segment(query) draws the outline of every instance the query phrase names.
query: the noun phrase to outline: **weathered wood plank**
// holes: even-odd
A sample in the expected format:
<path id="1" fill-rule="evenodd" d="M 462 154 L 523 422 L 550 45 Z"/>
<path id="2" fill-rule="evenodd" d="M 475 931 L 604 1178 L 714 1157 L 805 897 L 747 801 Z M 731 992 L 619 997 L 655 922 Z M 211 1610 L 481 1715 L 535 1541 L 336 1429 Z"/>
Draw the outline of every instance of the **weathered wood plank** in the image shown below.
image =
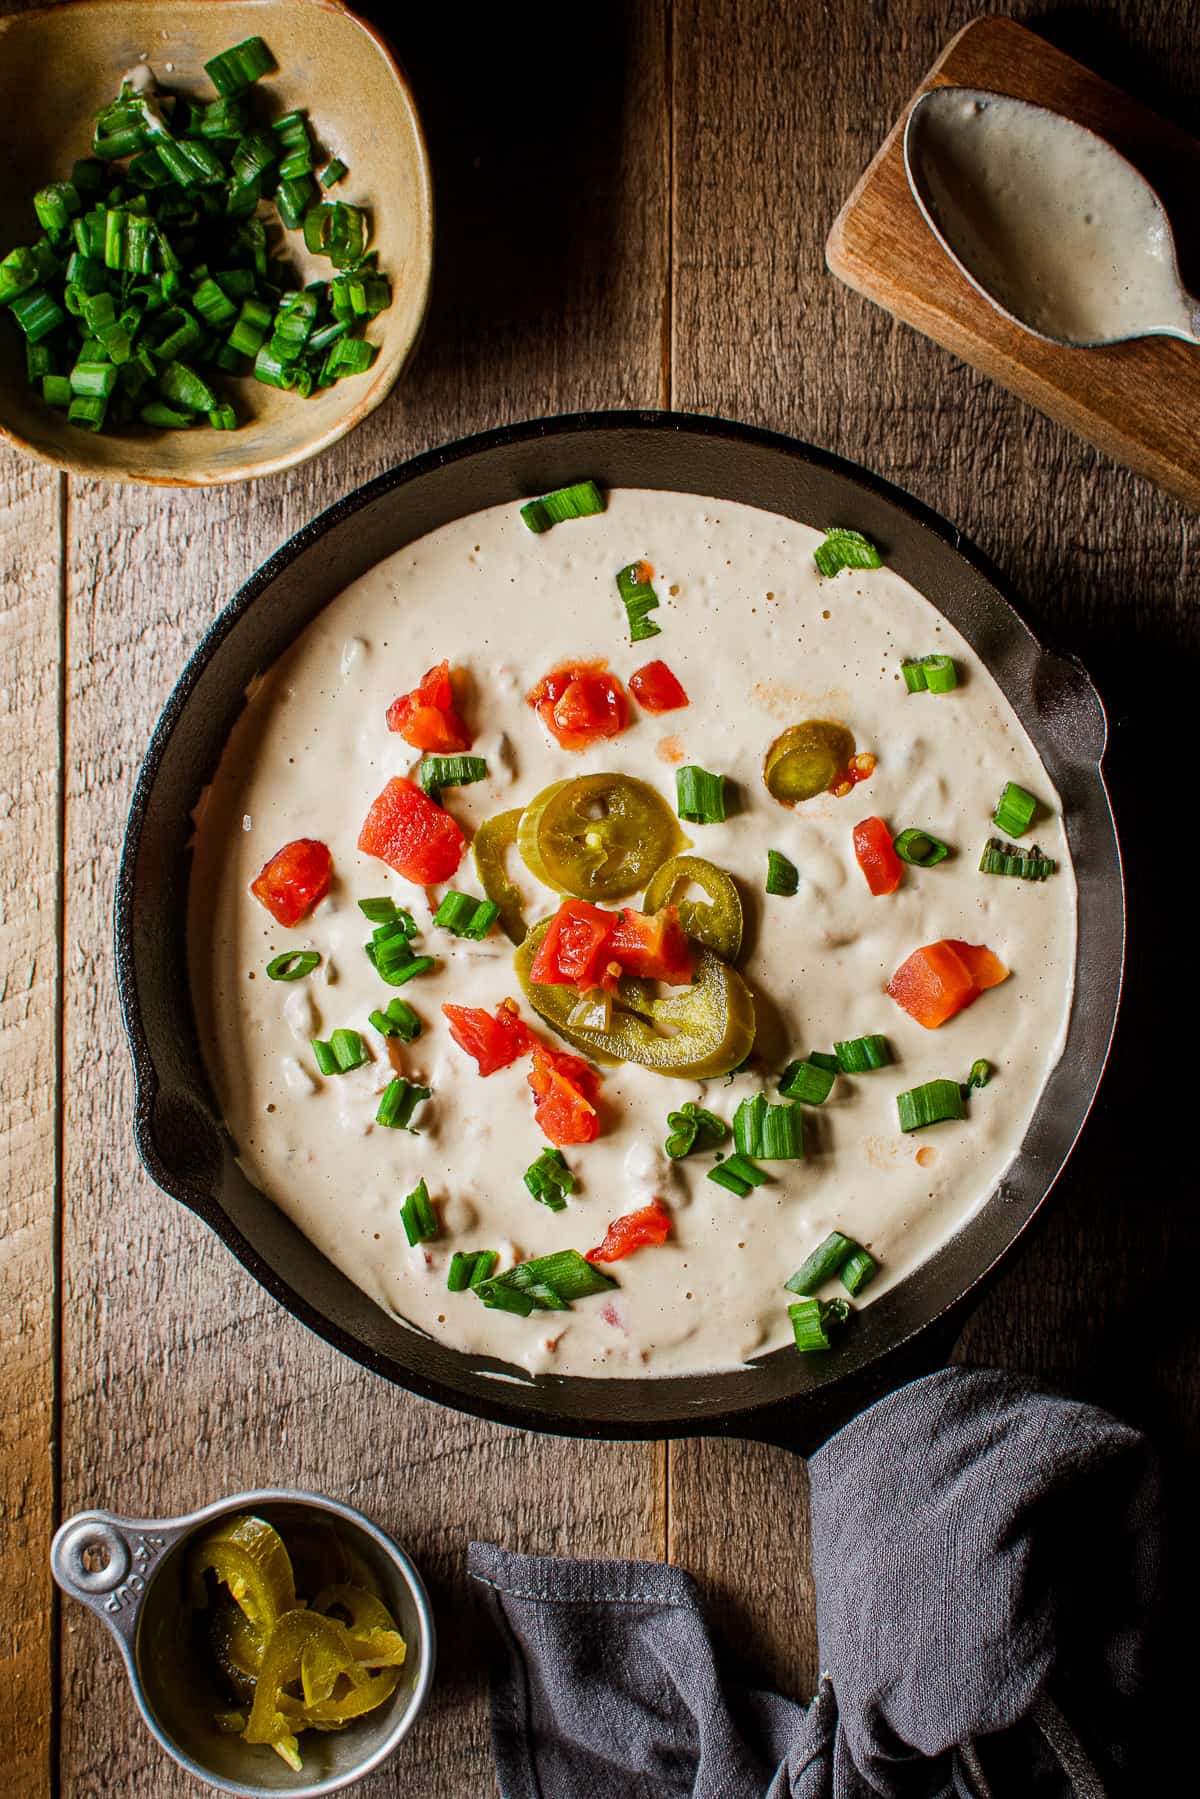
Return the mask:
<path id="1" fill-rule="evenodd" d="M 50 1770 L 54 1604 L 46 1550 L 54 1522 L 54 1433 L 57 1325 L 55 1306 L 59 951 L 57 926 L 61 753 L 60 730 L 60 478 L 0 445 L 0 948 L 0 1081 L 5 1099 L 0 1146 L 0 1634 L 0 1788 L 17 1795 L 45 1790 Z"/>
<path id="2" fill-rule="evenodd" d="M 506 22 L 475 20 L 471 58 L 446 39 L 444 18 L 409 16 L 402 46 L 429 131 L 441 205 L 439 271 L 427 339 L 409 378 L 375 419 L 317 463 L 275 480 L 198 497 L 84 486 L 72 490 L 69 539 L 68 910 L 67 1053 L 73 1088 L 66 1143 L 64 1504 L 169 1511 L 267 1480 L 330 1491 L 369 1511 L 411 1548 L 433 1584 L 443 1635 L 440 1679 L 431 1712 L 390 1771 L 363 1785 L 363 1795 L 391 1793 L 397 1780 L 432 1799 L 458 1799 L 492 1790 L 480 1652 L 462 1586 L 466 1540 L 481 1534 L 530 1550 L 619 1555 L 664 1553 L 662 1455 L 653 1447 L 577 1445 L 485 1426 L 395 1392 L 327 1348 L 279 1310 L 192 1218 L 155 1191 L 136 1166 L 129 1130 L 131 1087 L 113 992 L 109 915 L 117 849 L 133 778 L 154 717 L 190 647 L 225 598 L 263 556 L 338 495 L 413 451 L 505 419 L 559 409 L 660 402 L 665 259 L 662 11 L 635 4 L 551 33 L 513 33 Z M 95 1622 L 68 1608 L 64 1646 L 63 1791 L 104 1792 L 117 1765 L 127 1799 L 167 1799 L 201 1790 L 162 1759 L 136 1721 L 115 1650 L 98 1642 Z"/>
<path id="3" fill-rule="evenodd" d="M 1196 654 L 1197 524 L 1184 509 L 843 288 L 824 271 L 822 247 L 829 225 L 923 70 L 970 12 L 954 4 L 822 9 L 765 7 L 743 0 L 677 0 L 674 27 L 674 316 L 671 403 L 791 431 L 884 473 L 957 522 L 1008 572 L 1034 623 L 1085 657 L 1117 704 L 1117 814 L 1133 850 L 1135 967 L 1106 1099 L 1052 1202 L 1037 1256 L 1020 1260 L 978 1312 L 963 1342 L 972 1358 L 1032 1370 L 1161 1428 L 1193 1453 L 1200 1429 L 1194 1318 L 1181 1315 L 1145 1358 L 1123 1353 L 1123 1334 L 1153 1269 L 1188 1264 L 1196 1252 L 1194 1210 L 1184 1193 L 1194 1158 L 1178 1126 L 1154 1106 L 1154 1151 L 1130 1121 L 1150 1074 L 1136 1050 L 1150 1041 L 1164 1002 L 1152 994 L 1177 990 L 1187 974 L 1167 971 L 1179 943 L 1154 927 L 1154 881 L 1165 893 L 1171 872 L 1160 864 L 1174 785 L 1146 779 L 1147 768 L 1191 765 L 1186 735 Z M 808 1693 L 817 1674 L 802 1472 L 783 1452 L 695 1442 L 671 1449 L 671 1551 L 715 1597 L 733 1647 L 793 1691 Z M 1151 4 L 1077 8 L 1048 28 L 1061 47 L 1194 130 L 1197 53 L 1167 0 Z M 1182 1548 L 1181 1617 L 1196 1580 L 1196 1557 Z M 1148 1218 L 1144 1180 L 1153 1165 L 1156 1201 Z"/>

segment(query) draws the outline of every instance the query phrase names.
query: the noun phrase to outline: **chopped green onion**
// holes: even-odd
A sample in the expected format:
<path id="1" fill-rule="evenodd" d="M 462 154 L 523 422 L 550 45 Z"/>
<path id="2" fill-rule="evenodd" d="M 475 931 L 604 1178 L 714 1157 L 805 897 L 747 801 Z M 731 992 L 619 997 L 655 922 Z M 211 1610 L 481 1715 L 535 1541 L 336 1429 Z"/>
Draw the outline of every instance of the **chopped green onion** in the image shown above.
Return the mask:
<path id="1" fill-rule="evenodd" d="M 117 383 L 117 369 L 110 363 L 81 362 L 76 363 L 69 375 L 72 392 L 77 395 L 108 399 Z"/>
<path id="2" fill-rule="evenodd" d="M 527 1188 L 534 1198 L 553 1211 L 562 1211 L 566 1205 L 566 1195 L 574 1190 L 575 1180 L 559 1148 L 546 1147 L 526 1170 L 523 1178 Z"/>
<path id="3" fill-rule="evenodd" d="M 310 1044 L 320 1073 L 326 1077 L 335 1075 L 341 1072 L 336 1057 L 329 1042 L 319 1039 L 313 1039 Z"/>
<path id="4" fill-rule="evenodd" d="M 426 1181 L 422 1178 L 415 1189 L 406 1198 L 401 1207 L 400 1215 L 409 1245 L 413 1247 L 420 1243 L 436 1239 L 440 1233 L 439 1223 L 427 1190 Z"/>
<path id="5" fill-rule="evenodd" d="M 929 833 L 918 828 L 908 826 L 893 839 L 893 847 L 897 856 L 904 862 L 917 867 L 933 867 L 947 858 L 951 852 L 949 846 Z"/>
<path id="6" fill-rule="evenodd" d="M 958 684 L 957 671 L 952 658 L 944 654 L 929 654 L 922 659 L 926 685 L 929 692 L 939 694 L 954 690 Z"/>
<path id="7" fill-rule="evenodd" d="M 601 513 L 605 510 L 605 498 L 593 480 L 587 480 L 558 490 L 526 503 L 521 508 L 521 517 L 530 531 L 539 534 L 562 522 Z"/>
<path id="8" fill-rule="evenodd" d="M 401 910 L 390 897 L 367 898 L 358 902 L 359 911 L 370 921 L 375 924 L 392 923 L 399 919 L 404 921 L 406 935 L 411 936 L 417 935 L 417 925 L 409 912 Z"/>
<path id="9" fill-rule="evenodd" d="M 319 964 L 321 959 L 318 953 L 310 950 L 298 951 L 293 950 L 276 956 L 267 965 L 265 972 L 270 980 L 290 982 L 301 979 L 312 973 Z"/>
<path id="10" fill-rule="evenodd" d="M 748 1156 L 763 1160 L 782 1160 L 801 1159 L 804 1155 L 803 1132 L 803 1113 L 793 1104 L 775 1105 L 769 1103 L 764 1094 L 760 1093 L 742 1101 L 735 1111 L 733 1125 L 735 1148 L 739 1156 Z"/>
<path id="11" fill-rule="evenodd" d="M 86 429 L 96 431 L 102 428 L 107 408 L 107 399 L 97 396 L 77 395 L 71 399 L 68 409 L 68 423 Z"/>
<path id="12" fill-rule="evenodd" d="M 698 824 L 708 824 L 724 821 L 726 816 L 725 803 L 725 776 L 718 774 L 712 774 L 695 765 L 686 765 L 676 770 L 677 802 L 677 814 L 681 820 Z"/>
<path id="13" fill-rule="evenodd" d="M 139 416 L 142 422 L 157 428 L 187 428 L 195 423 L 195 415 L 171 407 L 160 401 L 153 401 L 140 408 Z"/>
<path id="14" fill-rule="evenodd" d="M 365 1064 L 369 1059 L 362 1037 L 358 1032 L 352 1029 L 342 1028 L 334 1031 L 329 1041 L 329 1045 L 338 1067 L 339 1072 L 345 1073 Z"/>
<path id="15" fill-rule="evenodd" d="M 823 1352 L 831 1348 L 830 1331 L 844 1326 L 848 1319 L 850 1307 L 843 1299 L 824 1301 L 807 1297 L 790 1306 L 788 1311 L 793 1327 L 796 1346 L 801 1353 Z"/>
<path id="16" fill-rule="evenodd" d="M 846 568 L 872 569 L 882 567 L 882 560 L 877 548 L 861 533 L 845 528 L 834 527 L 827 529 L 824 541 L 813 552 L 814 560 L 822 576 L 831 577 Z"/>
<path id="17" fill-rule="evenodd" d="M 434 966 L 434 958 L 427 956 L 419 956 L 412 949 L 403 930 L 384 925 L 377 928 L 371 943 L 364 945 L 365 953 L 383 980 L 391 985 L 402 986 Z"/>
<path id="18" fill-rule="evenodd" d="M 996 807 L 992 821 L 1006 837 L 1019 838 L 1029 829 L 1037 809 L 1037 803 L 1033 795 L 1015 782 L 1009 781 L 1005 786 Z"/>
<path id="19" fill-rule="evenodd" d="M 859 1246 L 855 1246 L 854 1250 L 841 1269 L 841 1280 L 843 1285 L 852 1296 L 856 1296 L 878 1273 L 878 1265 L 868 1251 Z"/>
<path id="20" fill-rule="evenodd" d="M 495 902 L 476 899 L 451 889 L 443 898 L 433 918 L 433 923 L 463 938 L 474 941 L 482 941 L 499 915 L 500 908 Z"/>
<path id="21" fill-rule="evenodd" d="M 768 849 L 768 867 L 766 881 L 766 891 L 768 895 L 793 896 L 798 892 L 799 872 L 796 866 L 783 854 L 773 849 Z"/>
<path id="22" fill-rule="evenodd" d="M 739 1152 L 716 1164 L 707 1174 L 708 1179 L 743 1198 L 747 1196 L 753 1188 L 765 1183 L 769 1177 Z"/>
<path id="23" fill-rule="evenodd" d="M 68 181 L 51 183 L 34 194 L 33 203 L 39 222 L 45 231 L 50 232 L 67 229 L 71 215 L 80 211 L 81 203 L 78 191 L 72 183 Z"/>
<path id="24" fill-rule="evenodd" d="M 418 782 L 425 793 L 436 800 L 442 788 L 471 784 L 487 778 L 488 771 L 485 759 L 470 755 L 438 756 L 422 756 L 418 771 Z"/>
<path id="25" fill-rule="evenodd" d="M 357 331 L 392 302 L 391 284 L 366 251 L 368 219 L 365 209 L 338 201 L 321 204 L 309 126 L 297 110 L 270 125 L 254 121 L 246 90 L 274 65 L 263 41 L 255 36 L 214 58 L 208 67 L 221 94 L 209 103 L 169 95 L 164 103 L 126 83 L 94 123 L 94 158 L 78 161 L 69 180 L 47 183 L 32 199 L 42 237 L 0 259 L 0 308 L 10 307 L 30 346 L 55 338 L 71 317 L 81 320 L 77 365 L 111 364 L 123 370 L 118 386 L 107 390 L 97 376 L 83 389 L 62 387 L 71 351 L 56 341 L 54 360 L 27 359 L 28 378 L 48 404 L 67 405 L 70 422 L 96 430 L 138 418 L 157 429 L 182 429 L 206 421 L 213 429 L 236 430 L 240 411 L 212 389 L 209 370 L 245 375 L 301 396 L 371 368 L 378 349 Z M 292 291 L 284 264 L 270 259 L 266 222 L 256 214 L 261 199 L 273 199 L 286 229 L 302 228 L 339 271 L 339 289 L 323 281 Z M 325 172 L 331 181 L 345 171 L 334 157 Z"/>
<path id="26" fill-rule="evenodd" d="M 841 1072 L 840 1064 L 836 1055 L 827 1052 L 811 1051 L 806 1059 L 815 1066 L 828 1070 L 836 1075 Z"/>
<path id="27" fill-rule="evenodd" d="M 830 1094 L 836 1079 L 836 1071 L 820 1065 L 811 1059 L 805 1060 L 795 1060 L 788 1064 L 778 1085 L 778 1091 L 787 1098 L 812 1105 L 822 1105 Z"/>
<path id="28" fill-rule="evenodd" d="M 854 1240 L 835 1230 L 823 1240 L 784 1284 L 787 1290 L 798 1295 L 811 1296 L 827 1281 L 839 1272 L 850 1257 L 859 1247 Z"/>
<path id="29" fill-rule="evenodd" d="M 945 1079 L 938 1079 L 896 1095 L 900 1129 L 905 1132 L 911 1132 L 940 1122 L 962 1119 L 966 1116 L 961 1086 L 958 1082 Z"/>
<path id="30" fill-rule="evenodd" d="M 431 1091 L 428 1087 L 407 1081 L 402 1077 L 397 1077 L 390 1081 L 381 1098 L 376 1115 L 376 1122 L 384 1127 L 407 1130 L 416 1134 L 411 1123 L 413 1113 L 419 1104 L 431 1097 Z"/>
<path id="31" fill-rule="evenodd" d="M 487 1249 L 475 1252 L 453 1252 L 447 1276 L 447 1289 L 452 1292 L 460 1292 L 472 1289 L 490 1276 L 498 1257 L 497 1252 Z"/>
<path id="32" fill-rule="evenodd" d="M 1042 882 L 1055 872 L 1057 862 L 1044 856 L 1036 844 L 1027 850 L 1010 843 L 1005 843 L 996 838 L 990 838 L 986 843 L 978 870 L 986 874 L 997 874 Z"/>
<path id="33" fill-rule="evenodd" d="M 204 65 L 205 71 L 222 98 L 229 99 L 243 92 L 264 75 L 273 71 L 275 67 L 274 59 L 261 37 L 254 36 L 218 55 Z"/>
<path id="34" fill-rule="evenodd" d="M 327 189 L 340 181 L 348 171 L 347 166 L 341 159 L 335 156 L 331 158 L 320 174 L 321 185 Z"/>
<path id="35" fill-rule="evenodd" d="M 856 1039 L 836 1042 L 834 1047 L 840 1071 L 847 1074 L 860 1074 L 890 1065 L 894 1061 L 886 1037 L 875 1034 Z"/>
<path id="36" fill-rule="evenodd" d="M 37 284 L 39 278 L 37 268 L 31 253 L 27 248 L 19 247 L 10 252 L 0 263 L 0 306 L 10 304 L 13 298 Z"/>
<path id="37" fill-rule="evenodd" d="M 681 1159 L 694 1151 L 710 1149 L 725 1140 L 729 1133 L 729 1128 L 724 1121 L 694 1102 L 685 1102 L 681 1108 L 668 1114 L 667 1125 L 670 1133 L 664 1145 L 665 1153 L 673 1160 Z"/>
<path id="38" fill-rule="evenodd" d="M 661 627 L 646 615 L 659 607 L 659 601 L 650 578 L 642 578 L 647 565 L 638 560 L 617 571 L 616 580 L 621 599 L 624 604 L 630 631 L 630 641 L 635 644 L 660 634 Z"/>
<path id="39" fill-rule="evenodd" d="M 385 1009 L 374 1009 L 369 1015 L 369 1021 L 376 1030 L 386 1037 L 397 1037 L 406 1042 L 412 1041 L 420 1035 L 423 1027 L 419 1015 L 405 1000 L 397 996 L 390 1001 Z"/>
<path id="40" fill-rule="evenodd" d="M 66 322 L 66 313 L 43 287 L 25 291 L 11 300 L 10 311 L 21 327 L 28 343 L 36 344 Z"/>
<path id="41" fill-rule="evenodd" d="M 207 412 L 216 408 L 217 398 L 211 388 L 198 373 L 182 361 L 177 360 L 165 366 L 158 379 L 158 389 L 163 398 L 170 404 L 186 410 Z"/>
<path id="42" fill-rule="evenodd" d="M 988 1083 L 992 1074 L 991 1064 L 985 1059 L 979 1058 L 972 1063 L 967 1080 L 965 1084 L 967 1091 L 984 1088 Z"/>
<path id="43" fill-rule="evenodd" d="M 574 1250 L 564 1250 L 518 1264 L 501 1275 L 480 1282 L 474 1289 L 484 1304 L 528 1316 L 534 1309 L 551 1310 L 569 1309 L 573 1302 L 614 1288 L 618 1283 Z"/>

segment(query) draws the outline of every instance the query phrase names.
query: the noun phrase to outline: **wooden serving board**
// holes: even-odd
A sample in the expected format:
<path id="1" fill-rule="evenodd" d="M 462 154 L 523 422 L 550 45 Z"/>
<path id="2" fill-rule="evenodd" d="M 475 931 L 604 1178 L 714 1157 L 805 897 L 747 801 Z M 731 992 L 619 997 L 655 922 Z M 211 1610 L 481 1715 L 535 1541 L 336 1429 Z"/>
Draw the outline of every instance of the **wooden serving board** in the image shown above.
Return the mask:
<path id="1" fill-rule="evenodd" d="M 911 101 L 841 210 L 826 242 L 827 265 L 840 279 L 1114 457 L 1196 508 L 1200 501 L 1200 348 L 1161 337 L 1098 349 L 1069 349 L 1042 342 L 1004 318 L 979 295 L 946 255 L 923 219 L 906 182 L 902 140 Z M 954 37 L 911 98 L 936 85 L 960 85 L 1009 94 L 1057 111 L 1101 134 L 1147 175 L 1166 203 L 1175 230 L 1185 282 L 1197 292 L 1200 246 L 1193 196 L 1200 187 L 1200 143 L 1010 19 L 978 19 Z"/>

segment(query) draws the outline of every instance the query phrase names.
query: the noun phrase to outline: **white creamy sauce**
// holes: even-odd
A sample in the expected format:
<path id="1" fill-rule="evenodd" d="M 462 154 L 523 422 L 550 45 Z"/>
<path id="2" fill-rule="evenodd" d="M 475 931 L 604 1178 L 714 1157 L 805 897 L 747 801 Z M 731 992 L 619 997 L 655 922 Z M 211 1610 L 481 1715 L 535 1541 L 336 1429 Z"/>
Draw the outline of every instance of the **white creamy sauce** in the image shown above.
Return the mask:
<path id="1" fill-rule="evenodd" d="M 863 1241 L 882 1265 L 864 1304 L 911 1271 L 983 1204 L 1011 1161 L 1064 1040 L 1074 973 L 1076 897 L 1056 793 L 1015 713 L 949 622 L 889 568 L 821 580 L 811 558 L 821 533 L 748 507 L 678 494 L 615 490 L 604 515 L 530 535 L 514 504 L 450 524 L 391 557 L 329 604 L 251 695 L 199 811 L 189 913 L 191 976 L 204 1055 L 245 1171 L 345 1273 L 386 1309 L 452 1345 L 537 1370 L 589 1375 L 671 1374 L 733 1367 L 790 1339 L 783 1282 L 833 1227 Z M 674 755 L 736 781 L 743 807 L 724 824 L 689 828 L 696 852 L 740 875 L 748 920 L 742 970 L 756 994 L 761 1064 L 729 1083 L 670 1080 L 633 1065 L 602 1072 L 600 1138 L 565 1153 L 579 1186 L 559 1215 L 532 1200 L 521 1177 L 542 1147 L 522 1062 L 485 1079 L 449 1038 L 442 1002 L 489 1007 L 520 992 L 503 935 L 472 945 L 430 925 L 441 892 L 416 889 L 355 847 L 365 811 L 391 775 L 414 772 L 418 758 L 384 723 L 387 705 L 445 656 L 466 678 L 465 713 L 492 778 L 447 794 L 448 807 L 468 831 L 559 778 L 609 770 L 641 776 L 674 805 Z M 769 1164 L 770 1183 L 741 1200 L 705 1178 L 711 1154 L 671 1164 L 661 1152 L 668 1111 L 693 1098 L 729 1119 L 739 1099 L 774 1084 L 788 1058 L 874 1031 L 887 1034 L 896 1066 L 838 1083 L 825 1107 L 806 1109 L 807 1158 Z M 671 1239 L 612 1266 L 620 1290 L 526 1321 L 445 1289 L 452 1251 L 497 1248 L 504 1261 L 600 1243 L 610 1221 L 658 1195 L 674 1217 Z M 630 729 L 580 754 L 559 749 L 521 697 L 556 661 L 605 656 L 620 677 L 660 655 L 684 684 L 691 706 L 657 718 L 631 707 Z M 356 901 L 386 893 L 413 911 L 439 968 L 403 987 L 426 1028 L 395 1053 L 399 1068 L 434 1091 L 415 1117 L 419 1136 L 375 1125 L 375 1107 L 394 1069 L 366 1017 L 391 997 L 362 952 L 371 930 Z M 843 720 L 879 766 L 851 795 L 781 808 L 761 784 L 763 753 L 780 730 L 809 716 Z M 989 945 L 1013 974 L 936 1032 L 922 1029 L 883 992 L 888 977 L 913 948 L 947 936 Z M 298 929 L 280 929 L 247 887 L 279 846 L 302 835 L 328 843 L 336 866 L 330 894 Z M 1044 886 L 976 872 L 992 809 L 1007 778 L 1030 788 L 1047 808 L 1032 834 L 1061 867 Z M 852 826 L 871 814 L 932 830 L 960 852 L 935 870 L 908 869 L 893 896 L 873 898 L 853 857 Z M 978 1056 L 997 1071 L 964 1120 L 905 1137 L 898 1128 L 895 1093 L 940 1076 L 962 1080 Z M 639 556 L 654 564 L 662 635 L 631 648 L 613 574 Z M 367 1069 L 322 1081 L 305 1040 L 342 1026 L 361 1030 L 375 1058 Z M 907 695 L 898 661 L 934 650 L 956 657 L 962 685 L 950 696 Z M 422 1176 L 443 1219 L 441 1240 L 409 1250 L 400 1205 Z M 324 963 L 302 984 L 272 983 L 263 970 L 274 954 L 309 946 Z M 789 855 L 802 874 L 795 898 L 764 895 L 768 847 Z M 511 856 L 531 923 L 558 905 Z M 480 894 L 469 853 L 450 886 Z"/>
<path id="2" fill-rule="evenodd" d="M 1067 342 L 1089 344 L 1165 329 L 1191 335 L 1191 310 L 1180 288 L 1170 231 L 1158 198 L 1143 177 L 1102 139 L 1058 114 L 1012 98 L 946 91 L 923 103 L 914 123 L 919 177 L 942 233 L 968 271 L 1009 312 L 1039 332 Z"/>

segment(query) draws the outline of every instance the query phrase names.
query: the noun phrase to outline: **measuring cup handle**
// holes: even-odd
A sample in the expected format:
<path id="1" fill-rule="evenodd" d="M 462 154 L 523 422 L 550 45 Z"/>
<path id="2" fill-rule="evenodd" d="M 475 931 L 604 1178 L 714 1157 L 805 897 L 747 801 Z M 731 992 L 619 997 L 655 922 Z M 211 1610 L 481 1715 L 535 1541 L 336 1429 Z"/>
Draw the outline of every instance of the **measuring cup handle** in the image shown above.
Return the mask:
<path id="1" fill-rule="evenodd" d="M 128 1659 L 131 1655 L 138 1615 L 154 1569 L 187 1525 L 179 1521 L 134 1521 L 98 1510 L 76 1514 L 59 1528 L 51 1546 L 51 1569 L 59 1588 L 91 1609 L 112 1630 Z M 90 1552 L 108 1557 L 104 1567 L 89 1568 L 86 1558 Z"/>

